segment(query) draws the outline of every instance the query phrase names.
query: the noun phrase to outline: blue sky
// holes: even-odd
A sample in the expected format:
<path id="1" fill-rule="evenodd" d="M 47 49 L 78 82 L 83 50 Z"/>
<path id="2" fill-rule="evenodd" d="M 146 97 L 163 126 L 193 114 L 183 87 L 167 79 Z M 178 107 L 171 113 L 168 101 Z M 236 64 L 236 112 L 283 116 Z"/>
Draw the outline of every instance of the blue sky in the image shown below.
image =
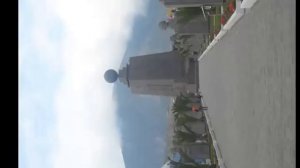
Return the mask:
<path id="1" fill-rule="evenodd" d="M 29 168 L 52 167 L 56 168 L 75 167 L 100 167 L 121 168 L 125 166 L 122 154 L 123 133 L 120 127 L 120 104 L 113 95 L 113 85 L 106 83 L 103 79 L 103 73 L 109 68 L 119 69 L 126 51 L 131 54 L 139 54 L 167 50 L 169 46 L 165 45 L 152 45 L 156 40 L 161 38 L 157 33 L 164 33 L 157 29 L 157 23 L 147 22 L 149 32 L 145 34 L 144 27 L 138 27 L 140 20 L 158 19 L 164 12 L 161 6 L 159 16 L 152 13 L 151 17 L 147 17 L 151 11 L 145 10 L 152 4 L 159 5 L 158 2 L 154 2 L 134 0 L 123 1 L 119 0 L 106 1 L 92 0 L 88 1 L 82 0 L 20 0 L 19 5 L 19 110 L 19 168 Z M 147 105 L 156 104 L 156 111 L 165 110 L 164 104 L 157 98 L 142 97 L 143 101 L 149 100 L 149 104 L 145 103 Z M 132 29 L 139 30 L 144 34 L 133 35 Z M 163 132 L 152 134 L 161 136 Z M 160 127 L 164 128 L 163 119 Z M 138 42 L 140 46 L 131 45 Z M 150 125 L 148 129 L 157 128 Z M 117 94 L 127 93 L 123 91 Z M 167 36 L 161 37 L 166 40 Z M 128 50 L 129 46 L 134 46 Z M 153 153 L 149 147 L 149 152 Z"/>

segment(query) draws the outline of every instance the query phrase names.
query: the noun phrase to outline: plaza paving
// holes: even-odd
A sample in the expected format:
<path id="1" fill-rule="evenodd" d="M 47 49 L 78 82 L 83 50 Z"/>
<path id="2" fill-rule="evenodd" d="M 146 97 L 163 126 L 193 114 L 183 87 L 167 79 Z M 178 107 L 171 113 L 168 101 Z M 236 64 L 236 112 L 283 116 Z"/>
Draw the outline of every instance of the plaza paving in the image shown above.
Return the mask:
<path id="1" fill-rule="evenodd" d="M 208 53 L 199 63 L 199 72 L 200 90 L 204 97 L 204 101 L 208 107 L 208 112 L 221 152 L 224 161 L 227 168 L 291 168 L 295 167 L 295 0 L 258 0 L 258 2 Z"/>

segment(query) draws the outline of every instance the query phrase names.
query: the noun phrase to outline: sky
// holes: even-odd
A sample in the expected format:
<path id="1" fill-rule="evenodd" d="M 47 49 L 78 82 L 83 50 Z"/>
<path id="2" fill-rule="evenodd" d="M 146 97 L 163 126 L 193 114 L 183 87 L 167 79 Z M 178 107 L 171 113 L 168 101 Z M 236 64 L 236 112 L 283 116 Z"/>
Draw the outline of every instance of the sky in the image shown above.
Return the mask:
<path id="1" fill-rule="evenodd" d="M 98 167 L 121 168 L 125 167 L 123 155 L 124 137 L 128 130 L 122 123 L 130 122 L 130 119 L 125 119 L 120 115 L 123 99 L 119 99 L 126 91 L 116 91 L 115 86 L 104 81 L 103 74 L 109 68 L 118 69 L 128 53 L 133 54 L 140 54 L 162 50 L 167 50 L 169 46 L 163 46 L 159 48 L 158 44 L 151 46 L 159 36 L 154 34 L 158 31 L 156 25 L 152 25 L 146 34 L 133 35 L 144 27 L 139 27 L 138 21 L 146 19 L 149 12 L 156 13 L 149 9 L 150 0 L 112 0 L 108 1 L 92 0 L 19 0 L 19 7 L 19 168 L 64 168 L 68 167 L 77 168 L 91 168 Z M 165 106 L 161 98 L 145 97 L 141 96 L 141 100 L 150 100 L 147 105 L 156 104 L 156 111 L 165 110 Z M 157 137 L 156 141 L 161 143 L 161 138 Z M 162 135 L 163 131 L 154 135 Z M 132 45 L 139 42 L 140 46 Z M 159 18 L 158 14 L 152 18 Z M 164 127 L 163 122 L 160 127 Z"/>

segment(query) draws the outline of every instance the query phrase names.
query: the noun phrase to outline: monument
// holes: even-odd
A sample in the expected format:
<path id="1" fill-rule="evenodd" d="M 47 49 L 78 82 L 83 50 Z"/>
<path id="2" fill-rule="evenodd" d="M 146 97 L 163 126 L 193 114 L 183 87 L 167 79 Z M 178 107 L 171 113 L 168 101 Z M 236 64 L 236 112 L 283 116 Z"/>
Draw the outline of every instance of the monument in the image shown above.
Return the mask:
<path id="1" fill-rule="evenodd" d="M 117 72 L 111 69 L 105 72 L 104 77 L 107 82 L 112 83 L 118 80 L 130 88 L 132 93 L 137 94 L 155 95 L 164 96 L 176 96 L 182 93 L 183 94 L 193 92 L 197 92 L 198 88 L 198 63 L 192 58 L 186 58 L 181 56 L 175 51 L 166 52 L 146 55 L 141 56 L 131 57 L 128 64 Z"/>
<path id="2" fill-rule="evenodd" d="M 192 7 L 198 7 L 204 5 L 214 5 L 214 6 L 218 5 L 222 5 L 224 2 L 224 0 L 160 0 L 166 7 L 171 8 L 175 8 Z"/>

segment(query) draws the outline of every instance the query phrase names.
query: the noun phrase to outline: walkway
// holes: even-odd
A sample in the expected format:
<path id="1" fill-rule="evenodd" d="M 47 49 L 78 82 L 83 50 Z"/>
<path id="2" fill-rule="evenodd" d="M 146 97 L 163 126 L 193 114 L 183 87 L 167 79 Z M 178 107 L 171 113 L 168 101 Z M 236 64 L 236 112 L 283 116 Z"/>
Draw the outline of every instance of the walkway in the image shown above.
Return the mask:
<path id="1" fill-rule="evenodd" d="M 223 37 L 208 53 L 199 63 L 200 90 L 204 96 L 204 100 L 208 107 L 208 112 L 225 164 L 227 168 L 295 168 L 295 0 L 259 0 L 257 4 Z"/>

